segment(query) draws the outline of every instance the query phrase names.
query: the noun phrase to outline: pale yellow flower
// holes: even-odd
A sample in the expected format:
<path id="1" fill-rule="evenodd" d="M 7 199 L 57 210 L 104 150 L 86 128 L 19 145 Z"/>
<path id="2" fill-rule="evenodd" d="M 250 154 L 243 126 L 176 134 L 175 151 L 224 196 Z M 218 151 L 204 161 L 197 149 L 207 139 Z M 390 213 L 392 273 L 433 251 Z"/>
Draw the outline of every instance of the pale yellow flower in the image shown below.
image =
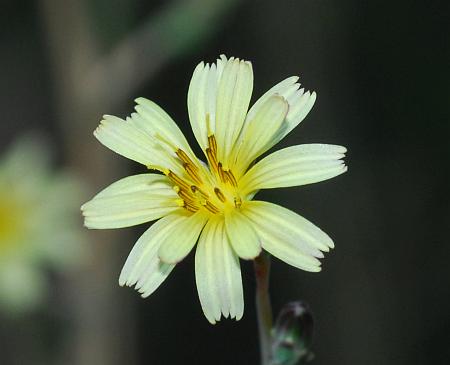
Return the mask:
<path id="1" fill-rule="evenodd" d="M 24 137 L 19 140 L 7 151 L 0 161 L 0 310 L 13 315 L 18 315 L 35 308 L 43 302 L 48 292 L 48 269 L 66 270 L 81 261 L 84 246 L 77 216 L 77 210 L 81 197 L 80 183 L 66 172 L 56 172 L 52 170 L 49 161 L 49 154 L 44 144 L 34 137 Z"/>
<path id="2" fill-rule="evenodd" d="M 223 56 L 213 65 L 201 63 L 195 69 L 188 92 L 189 119 L 196 138 L 204 154 L 205 163 L 195 156 L 184 136 L 173 120 L 156 103 L 139 97 L 133 114 L 125 120 L 112 116 L 105 116 L 94 134 L 101 143 L 115 152 L 160 172 L 127 177 L 109 186 L 82 207 L 86 226 L 90 228 L 120 228 L 159 219 L 139 239 L 132 250 L 122 270 L 119 281 L 121 285 L 135 286 L 144 297 L 148 296 L 163 282 L 173 269 L 192 249 L 198 241 L 195 257 L 196 282 L 200 301 L 205 315 L 212 324 L 223 316 L 240 319 L 244 310 L 243 293 L 239 258 L 252 259 L 259 255 L 262 249 L 293 266 L 308 271 L 319 271 L 322 252 L 333 248 L 333 242 L 326 234 L 310 222 L 290 210 L 268 202 L 253 200 L 254 195 L 261 189 L 303 185 L 328 179 L 347 171 L 342 159 L 347 149 L 341 146 L 320 144 L 297 145 L 274 152 L 253 165 L 254 161 L 278 142 L 303 120 L 315 102 L 316 94 L 299 88 L 298 77 L 290 77 L 271 88 L 248 111 L 253 85 L 253 74 L 250 62 Z"/>

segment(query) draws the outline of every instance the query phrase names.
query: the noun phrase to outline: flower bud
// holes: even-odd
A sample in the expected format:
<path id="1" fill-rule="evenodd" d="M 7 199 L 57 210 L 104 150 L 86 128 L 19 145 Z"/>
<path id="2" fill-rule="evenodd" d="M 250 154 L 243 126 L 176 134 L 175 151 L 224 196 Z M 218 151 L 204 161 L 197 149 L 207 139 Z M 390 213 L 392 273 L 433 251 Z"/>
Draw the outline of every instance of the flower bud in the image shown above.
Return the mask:
<path id="1" fill-rule="evenodd" d="M 304 302 L 296 301 L 287 304 L 283 307 L 276 321 L 272 334 L 272 365 L 289 365 L 302 364 L 312 359 L 313 355 L 309 350 L 312 341 L 313 327 L 313 318 L 308 306 Z"/>

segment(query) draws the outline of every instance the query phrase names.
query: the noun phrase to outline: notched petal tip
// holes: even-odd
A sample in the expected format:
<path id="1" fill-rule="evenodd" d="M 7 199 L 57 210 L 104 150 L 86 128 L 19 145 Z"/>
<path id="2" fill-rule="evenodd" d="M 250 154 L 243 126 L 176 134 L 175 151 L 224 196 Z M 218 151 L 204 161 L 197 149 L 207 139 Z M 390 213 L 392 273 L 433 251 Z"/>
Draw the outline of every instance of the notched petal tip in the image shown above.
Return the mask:
<path id="1" fill-rule="evenodd" d="M 135 103 L 140 105 L 143 104 L 148 103 L 152 103 L 152 104 L 154 103 L 150 100 L 146 98 L 142 97 L 137 97 L 139 98 L 135 98 L 134 101 Z"/>
<path id="2" fill-rule="evenodd" d="M 112 115 L 105 114 L 102 118 L 95 130 L 93 132 L 94 136 L 98 139 L 99 139 L 99 135 L 105 131 L 105 129 L 111 126 L 111 124 L 119 122 L 124 122 L 126 121 L 122 119 Z"/>
<path id="3" fill-rule="evenodd" d="M 85 222 L 84 221 L 83 226 L 84 228 L 89 229 L 93 229 Z"/>
<path id="4" fill-rule="evenodd" d="M 153 292 L 139 292 L 141 297 L 141 298 L 145 299 L 149 297 Z"/>
<path id="5" fill-rule="evenodd" d="M 344 164 L 346 163 L 344 161 L 340 161 L 341 163 L 338 167 L 338 169 L 335 174 L 334 177 L 336 177 L 343 174 L 348 171 L 348 166 Z"/>
<path id="6" fill-rule="evenodd" d="M 332 144 L 328 144 L 317 143 L 311 145 L 323 146 L 324 149 L 328 149 L 329 151 L 329 153 L 336 154 L 340 155 L 339 158 L 342 158 L 346 156 L 344 155 L 348 152 L 346 147 L 341 145 Z"/>
<path id="7" fill-rule="evenodd" d="M 235 321 L 239 321 L 243 318 L 244 312 L 244 304 L 242 304 L 242 307 L 237 310 L 238 311 L 233 314 L 235 315 L 230 315 L 232 316 L 230 317 L 235 319 Z"/>
<path id="8" fill-rule="evenodd" d="M 318 247 L 322 252 L 327 252 L 331 251 L 329 250 L 334 248 L 334 243 L 330 236 L 321 229 L 317 227 L 321 232 L 322 233 L 322 237 L 319 241 L 323 244 Z"/>
<path id="9" fill-rule="evenodd" d="M 85 221 L 83 224 L 84 227 L 90 230 L 97 229 L 89 223 Z"/>
<path id="10" fill-rule="evenodd" d="M 198 63 L 193 72 L 193 75 L 199 74 L 197 73 L 200 72 L 205 68 L 205 64 L 204 61 L 202 61 Z"/>
<path id="11" fill-rule="evenodd" d="M 322 267 L 319 265 L 320 266 L 306 268 L 302 270 L 313 273 L 317 273 L 322 271 Z"/>
<path id="12" fill-rule="evenodd" d="M 123 267 L 122 269 L 119 276 L 118 283 L 119 281 L 119 286 L 123 287 L 127 286 L 128 287 L 133 287 L 136 283 L 137 280 L 132 280 L 130 276 L 130 272 L 129 271 L 125 271 Z"/>
<path id="13" fill-rule="evenodd" d="M 127 278 L 121 273 L 119 277 L 118 283 L 119 281 L 119 286 L 123 287 L 128 286 L 133 286 L 128 282 L 128 278 Z"/>
<path id="14" fill-rule="evenodd" d="M 116 116 L 111 115 L 107 114 L 104 114 L 97 128 L 102 127 L 108 126 L 109 124 L 117 122 L 125 122 L 125 120 Z"/>
<path id="15" fill-rule="evenodd" d="M 86 208 L 89 202 L 85 202 L 87 203 L 82 204 L 80 208 L 81 213 L 82 211 L 83 217 L 85 214 Z"/>
<path id="16" fill-rule="evenodd" d="M 335 245 L 332 239 L 330 238 L 331 239 L 327 242 L 327 246 L 331 249 L 334 249 L 335 247 Z M 330 252 L 328 251 L 327 251 L 325 252 Z"/>
<path id="17" fill-rule="evenodd" d="M 318 250 L 317 252 L 313 254 L 314 257 L 318 259 L 323 259 L 325 257 L 322 251 Z"/>

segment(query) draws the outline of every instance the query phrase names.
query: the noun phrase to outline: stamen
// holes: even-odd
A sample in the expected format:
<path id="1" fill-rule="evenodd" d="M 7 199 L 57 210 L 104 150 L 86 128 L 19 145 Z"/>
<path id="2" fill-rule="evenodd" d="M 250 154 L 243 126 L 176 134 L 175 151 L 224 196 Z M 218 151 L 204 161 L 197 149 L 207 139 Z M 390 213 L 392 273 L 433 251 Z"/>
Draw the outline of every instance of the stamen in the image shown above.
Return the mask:
<path id="1" fill-rule="evenodd" d="M 187 192 L 183 190 L 180 190 L 178 193 L 179 196 L 185 201 L 193 205 L 195 205 L 195 197 L 191 195 Z"/>
<path id="2" fill-rule="evenodd" d="M 207 200 L 203 206 L 212 213 L 215 214 L 219 213 L 219 209 L 216 207 L 211 203 Z"/>
<path id="3" fill-rule="evenodd" d="M 188 164 L 192 166 L 193 168 L 197 169 L 197 167 L 194 163 L 185 152 L 181 149 L 177 149 L 176 153 L 178 157 L 182 160 L 184 164 Z"/>
<path id="4" fill-rule="evenodd" d="M 195 206 L 193 206 L 186 202 L 184 202 L 184 208 L 191 212 L 196 212 L 199 208 Z"/>
<path id="5" fill-rule="evenodd" d="M 232 170 L 228 170 L 224 171 L 228 180 L 231 184 L 232 186 L 237 187 L 237 183 L 236 179 L 231 171 Z"/>
<path id="6" fill-rule="evenodd" d="M 165 171 L 166 176 L 167 176 L 174 181 L 175 184 L 186 190 L 189 190 L 190 186 L 189 184 L 179 177 L 176 174 L 169 170 L 167 170 L 168 172 L 166 173 Z"/>
<path id="7" fill-rule="evenodd" d="M 219 199 L 222 202 L 226 202 L 226 199 L 224 195 L 219 188 L 215 187 L 217 188 L 214 188 L 214 191 L 216 195 Z"/>
<path id="8" fill-rule="evenodd" d="M 198 169 L 194 166 L 190 164 L 186 163 L 185 162 L 184 167 L 189 176 L 191 177 L 193 181 L 199 185 L 202 185 L 203 182 L 201 178 L 198 173 Z"/>
<path id="9" fill-rule="evenodd" d="M 198 186 L 193 185 L 190 187 L 192 192 L 195 194 L 197 194 L 197 193 L 202 197 L 207 200 L 208 198 L 209 200 L 209 195 L 199 188 Z"/>
<path id="10" fill-rule="evenodd" d="M 217 156 L 217 143 L 214 135 L 209 135 L 208 138 L 208 143 L 209 147 L 214 155 Z"/>
<path id="11" fill-rule="evenodd" d="M 242 204 L 242 201 L 240 197 L 234 197 L 234 204 L 236 208 L 240 208 Z"/>
<path id="12" fill-rule="evenodd" d="M 220 178 L 222 182 L 226 183 L 227 176 L 226 176 L 222 166 L 222 164 L 220 161 L 218 164 L 218 173 Z"/>
<path id="13" fill-rule="evenodd" d="M 217 157 L 212 151 L 210 147 L 206 148 L 206 153 L 208 160 L 210 166 L 212 167 L 213 171 L 217 173 L 218 165 Z"/>
<path id="14" fill-rule="evenodd" d="M 177 161 L 178 164 L 182 163 L 186 173 L 182 173 L 181 177 L 168 169 L 161 169 L 162 172 L 171 179 L 174 185 L 173 188 L 181 199 L 177 199 L 177 204 L 194 213 L 203 207 L 213 214 L 218 214 L 221 210 L 226 208 L 221 205 L 229 200 L 218 186 L 229 183 L 232 187 L 237 188 L 237 181 L 233 173 L 230 169 L 224 167 L 222 163 L 218 161 L 217 152 L 217 142 L 215 137 L 210 128 L 210 115 L 206 113 L 206 120 L 208 131 L 208 145 L 205 150 L 209 166 L 210 171 L 215 176 L 210 176 L 209 172 L 203 170 L 201 166 L 197 164 L 197 160 L 193 161 L 189 155 L 179 147 L 174 149 L 176 156 L 172 155 L 173 159 Z M 242 204 L 242 199 L 238 196 L 233 197 L 235 208 L 240 208 Z M 213 190 L 218 200 L 214 200 L 217 206 L 209 200 Z M 170 142 L 164 140 L 167 146 Z M 161 136 L 157 137 L 163 140 Z"/>

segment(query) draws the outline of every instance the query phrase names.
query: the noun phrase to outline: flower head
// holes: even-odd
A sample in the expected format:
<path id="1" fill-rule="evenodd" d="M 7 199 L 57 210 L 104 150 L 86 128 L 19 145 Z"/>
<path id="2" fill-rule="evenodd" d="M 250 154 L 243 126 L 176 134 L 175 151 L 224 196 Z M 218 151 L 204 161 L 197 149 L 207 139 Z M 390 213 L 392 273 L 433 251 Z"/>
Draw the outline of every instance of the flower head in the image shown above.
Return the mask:
<path id="1" fill-rule="evenodd" d="M 135 286 L 144 297 L 148 296 L 162 283 L 172 270 L 192 249 L 198 241 L 195 257 L 196 280 L 200 301 L 205 315 L 212 324 L 223 316 L 241 319 L 244 309 L 241 274 L 239 259 L 254 259 L 263 249 L 289 264 L 307 271 L 319 271 L 322 252 L 333 248 L 333 242 L 324 232 L 294 212 L 271 203 L 253 200 L 254 195 L 261 189 L 303 185 L 328 179 L 347 171 L 342 159 L 347 149 L 340 146 L 319 144 L 297 145 L 274 152 L 252 165 L 255 160 L 278 142 L 302 121 L 314 104 L 317 94 L 304 91 L 297 82 L 298 77 L 290 77 L 271 88 L 248 111 L 253 85 L 253 75 L 251 62 L 221 56 L 214 65 L 200 63 L 194 71 L 188 93 L 188 109 L 191 126 L 204 155 L 203 161 L 195 156 L 184 136 L 173 120 L 157 104 L 139 97 L 133 114 L 125 120 L 106 115 L 94 133 L 98 140 L 113 151 L 159 172 L 126 177 L 109 186 L 82 207 L 86 226 L 90 228 L 116 228 L 130 226 L 158 219 L 139 239 L 132 250 L 122 270 L 119 281 L 121 285 Z"/>
<path id="2" fill-rule="evenodd" d="M 80 187 L 76 179 L 66 173 L 52 171 L 48 162 L 49 154 L 44 144 L 35 137 L 24 137 L 15 143 L 0 161 L 0 310 L 16 316 L 33 309 L 43 301 L 48 291 L 46 273 L 47 268 L 63 270 L 79 262 L 82 256 L 83 247 L 75 209 L 80 200 Z"/>

